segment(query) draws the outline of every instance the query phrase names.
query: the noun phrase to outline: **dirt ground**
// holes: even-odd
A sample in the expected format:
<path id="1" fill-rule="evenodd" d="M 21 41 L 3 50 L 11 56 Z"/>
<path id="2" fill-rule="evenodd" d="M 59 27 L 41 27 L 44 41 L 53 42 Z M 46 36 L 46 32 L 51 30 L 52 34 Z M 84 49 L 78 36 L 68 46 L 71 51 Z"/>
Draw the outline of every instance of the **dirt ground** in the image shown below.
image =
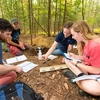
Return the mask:
<path id="1" fill-rule="evenodd" d="M 61 59 L 62 61 L 62 56 L 59 57 L 53 60 L 45 61 L 38 60 L 36 49 L 38 46 L 42 47 L 42 53 L 44 54 L 49 48 L 53 42 L 54 41 L 54 37 L 52 37 L 38 36 L 38 37 L 33 39 L 33 45 L 30 45 L 30 38 L 31 40 L 30 36 L 26 35 L 25 36 L 21 36 L 22 41 L 28 45 L 29 45 L 30 49 L 26 51 L 23 51 L 23 54 L 28 58 L 27 61 L 31 61 L 36 64 L 38 64 L 39 65 L 30 71 L 26 73 L 21 74 L 23 75 L 18 75 L 17 81 L 18 80 L 20 80 L 24 82 L 34 89 L 36 92 L 41 94 L 44 98 L 44 100 L 100 100 L 100 99 L 97 99 L 90 96 L 86 97 L 88 96 L 81 97 L 78 93 L 78 89 L 79 89 L 77 85 L 76 84 L 72 84 L 67 77 L 64 77 L 62 73 L 63 70 L 59 70 L 55 71 L 47 72 L 40 73 L 40 69 L 41 67 L 45 67 L 53 65 L 58 65 L 62 64 Z M 12 55 L 8 52 L 4 52 L 3 55 L 3 59 L 6 59 L 12 57 L 14 56 Z M 64 84 L 65 82 L 68 86 L 68 90 L 65 88 Z"/>

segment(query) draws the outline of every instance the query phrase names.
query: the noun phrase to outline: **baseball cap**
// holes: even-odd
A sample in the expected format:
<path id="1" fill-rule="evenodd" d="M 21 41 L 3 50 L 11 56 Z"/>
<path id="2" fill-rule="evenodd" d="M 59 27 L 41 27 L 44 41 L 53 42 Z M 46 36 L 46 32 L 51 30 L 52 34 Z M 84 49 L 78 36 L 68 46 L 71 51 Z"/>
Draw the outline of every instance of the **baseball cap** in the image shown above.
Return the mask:
<path id="1" fill-rule="evenodd" d="M 11 20 L 11 24 L 15 24 L 13 23 L 18 22 L 18 19 L 14 18 L 12 19 Z"/>

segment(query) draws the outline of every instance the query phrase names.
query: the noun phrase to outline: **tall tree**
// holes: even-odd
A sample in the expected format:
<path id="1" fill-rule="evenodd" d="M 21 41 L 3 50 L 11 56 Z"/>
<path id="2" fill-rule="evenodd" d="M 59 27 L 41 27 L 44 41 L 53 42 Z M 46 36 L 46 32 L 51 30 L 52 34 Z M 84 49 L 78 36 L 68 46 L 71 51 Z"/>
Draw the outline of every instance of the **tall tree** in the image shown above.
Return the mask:
<path id="1" fill-rule="evenodd" d="M 84 21 L 84 0 L 82 0 L 82 18 Z"/>
<path id="2" fill-rule="evenodd" d="M 48 5 L 48 36 L 50 36 L 50 32 L 51 24 L 51 0 L 49 0 Z"/>
<path id="3" fill-rule="evenodd" d="M 33 0 L 28 0 L 28 7 L 29 19 L 29 26 L 30 32 L 31 42 L 31 46 L 33 44 L 32 41 L 32 13 L 31 15 L 32 7 L 32 3 L 31 5 L 32 1 Z"/>
<path id="4" fill-rule="evenodd" d="M 57 26 L 56 28 L 57 24 L 56 26 L 57 20 L 57 0 L 56 0 L 55 5 L 56 5 L 55 10 L 55 16 L 54 27 L 54 35 L 56 31 Z"/>
<path id="5" fill-rule="evenodd" d="M 24 7 L 23 0 L 20 0 L 22 7 L 22 15 L 23 21 L 23 25 L 24 35 L 26 31 L 25 24 L 25 16 Z"/>
<path id="6" fill-rule="evenodd" d="M 62 10 L 61 7 L 62 3 L 60 2 L 63 0 L 60 0 L 59 5 L 59 9 L 58 13 L 59 11 L 58 18 L 58 33 L 60 30 L 62 18 L 61 14 Z"/>
<path id="7" fill-rule="evenodd" d="M 64 15 L 63 20 L 63 25 L 65 23 L 66 15 L 67 10 L 66 12 L 66 10 L 67 0 L 65 0 L 64 10 L 64 14 L 62 15 Z"/>

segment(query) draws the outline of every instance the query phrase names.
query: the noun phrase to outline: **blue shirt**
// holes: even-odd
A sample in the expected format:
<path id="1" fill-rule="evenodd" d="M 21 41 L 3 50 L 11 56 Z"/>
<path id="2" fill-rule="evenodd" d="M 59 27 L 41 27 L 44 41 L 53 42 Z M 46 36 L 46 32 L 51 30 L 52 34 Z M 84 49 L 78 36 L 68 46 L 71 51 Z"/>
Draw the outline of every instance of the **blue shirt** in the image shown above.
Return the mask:
<path id="1" fill-rule="evenodd" d="M 69 43 L 71 45 L 73 45 L 77 44 L 76 40 L 72 39 L 72 35 L 68 36 L 70 37 L 65 38 L 63 32 L 63 31 L 59 33 L 58 34 L 55 39 L 55 41 L 59 43 L 57 47 L 58 48 L 63 52 L 67 52 L 68 47 Z"/>
<path id="2" fill-rule="evenodd" d="M 3 64 L 2 59 L 2 44 L 0 42 L 0 64 Z"/>
<path id="3" fill-rule="evenodd" d="M 18 38 L 20 34 L 20 29 L 16 30 L 13 30 L 11 35 L 12 37 L 12 41 L 16 43 L 18 43 Z"/>

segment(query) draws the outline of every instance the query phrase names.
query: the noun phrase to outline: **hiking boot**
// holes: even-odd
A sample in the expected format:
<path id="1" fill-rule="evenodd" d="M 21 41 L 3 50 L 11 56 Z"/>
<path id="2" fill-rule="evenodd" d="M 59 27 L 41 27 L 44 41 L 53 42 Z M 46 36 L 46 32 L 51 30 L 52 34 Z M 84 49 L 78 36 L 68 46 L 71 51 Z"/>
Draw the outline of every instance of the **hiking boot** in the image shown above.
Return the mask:
<path id="1" fill-rule="evenodd" d="M 89 94 L 84 91 L 80 89 L 79 88 L 78 92 L 80 96 L 89 96 Z"/>
<path id="2" fill-rule="evenodd" d="M 16 55 L 17 56 L 23 55 L 21 51 L 19 52 L 17 52 Z"/>
<path id="3" fill-rule="evenodd" d="M 100 100 L 100 96 L 95 96 L 85 92 L 86 91 L 84 91 L 80 89 L 79 88 L 78 92 L 80 96 L 88 96 L 89 97 L 90 96 L 95 99 L 98 100 Z"/>
<path id="4" fill-rule="evenodd" d="M 76 78 L 75 74 L 70 70 L 68 69 L 64 70 L 63 71 L 63 75 L 69 78 L 70 80 Z"/>

